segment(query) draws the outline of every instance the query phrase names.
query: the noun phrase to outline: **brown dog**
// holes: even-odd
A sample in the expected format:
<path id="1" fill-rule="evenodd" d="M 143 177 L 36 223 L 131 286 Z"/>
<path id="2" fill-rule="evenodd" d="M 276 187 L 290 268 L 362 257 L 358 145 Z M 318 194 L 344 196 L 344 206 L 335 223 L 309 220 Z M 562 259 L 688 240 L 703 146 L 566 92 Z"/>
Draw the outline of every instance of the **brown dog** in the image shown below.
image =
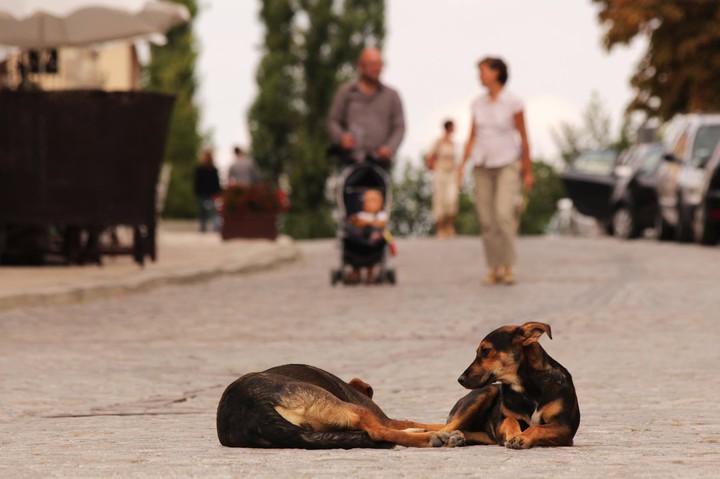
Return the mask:
<path id="1" fill-rule="evenodd" d="M 373 390 L 368 384 L 358 379 L 353 379 L 348 383 L 321 369 L 305 365 L 290 364 L 272 368 L 263 372 L 246 374 L 228 386 L 221 398 L 217 412 L 217 432 L 221 445 L 233 447 L 287 448 L 323 449 L 336 448 L 385 448 L 397 445 L 412 447 L 452 447 L 465 445 L 463 435 L 457 431 L 434 433 L 443 425 L 433 425 L 390 419 L 372 400 Z"/>
<path id="2" fill-rule="evenodd" d="M 473 391 L 459 400 L 450 413 L 444 431 L 459 430 L 463 432 L 468 444 L 497 444 L 516 449 L 530 448 L 536 446 L 571 446 L 580 421 L 580 413 L 576 394 L 570 373 L 561 365 L 547 354 L 537 341 L 545 333 L 552 339 L 550 325 L 538 322 L 530 322 L 520 326 L 504 326 L 488 334 L 481 342 L 475 359 L 458 380 L 461 385 Z"/>

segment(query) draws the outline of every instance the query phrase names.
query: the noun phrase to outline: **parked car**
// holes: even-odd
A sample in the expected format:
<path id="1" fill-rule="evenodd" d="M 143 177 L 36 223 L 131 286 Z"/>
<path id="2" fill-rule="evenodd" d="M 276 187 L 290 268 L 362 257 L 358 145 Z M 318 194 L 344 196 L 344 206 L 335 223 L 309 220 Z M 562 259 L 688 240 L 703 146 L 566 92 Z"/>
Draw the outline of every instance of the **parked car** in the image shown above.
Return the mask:
<path id="1" fill-rule="evenodd" d="M 657 181 L 658 213 L 656 221 L 657 237 L 662 240 L 674 239 L 685 242 L 695 239 L 705 244 L 714 244 L 718 242 L 718 221 L 720 221 L 717 196 L 720 192 L 717 152 L 718 143 L 720 139 L 720 114 L 693 114 L 680 116 L 672 121 L 670 127 L 673 133 L 668 142 L 668 152 L 659 168 Z"/>
<path id="2" fill-rule="evenodd" d="M 716 148 L 714 153 L 705 168 L 705 173 L 701 189 L 701 194 L 702 200 L 700 204 L 696 209 L 693 216 L 693 232 L 696 240 L 703 244 L 710 245 L 717 244 L 720 240 L 720 143 Z"/>
<path id="3" fill-rule="evenodd" d="M 632 147 L 618 155 L 614 150 L 590 151 L 580 154 L 572 163 L 562 177 L 568 195 L 580 213 L 593 217 L 599 221 L 607 233 L 626 239 L 637 238 L 647 228 L 654 226 L 657 214 L 656 175 L 665 149 L 661 143 L 643 143 Z"/>
<path id="4" fill-rule="evenodd" d="M 616 179 L 614 175 L 614 170 L 617 165 L 618 155 L 616 150 L 591 150 L 580 153 L 571 163 L 568 168 L 561 176 L 568 196 L 573 202 L 574 206 L 581 214 L 595 218 L 603 225 L 607 225 L 610 217 L 610 210 L 609 199 L 612 193 Z"/>

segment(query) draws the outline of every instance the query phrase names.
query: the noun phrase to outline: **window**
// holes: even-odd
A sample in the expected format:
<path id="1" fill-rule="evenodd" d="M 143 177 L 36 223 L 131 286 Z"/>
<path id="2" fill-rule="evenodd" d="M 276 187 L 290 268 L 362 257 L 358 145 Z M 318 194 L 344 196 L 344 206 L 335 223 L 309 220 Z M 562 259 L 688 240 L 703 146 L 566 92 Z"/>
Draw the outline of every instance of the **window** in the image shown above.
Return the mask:
<path id="1" fill-rule="evenodd" d="M 664 149 L 661 147 L 654 147 L 644 152 L 639 169 L 639 173 L 646 174 L 653 173 L 656 169 L 662 158 L 664 154 Z"/>
<path id="2" fill-rule="evenodd" d="M 615 165 L 616 157 L 616 153 L 611 150 L 607 150 L 603 151 L 591 151 L 580 154 L 574 161 L 572 166 L 573 170 L 585 173 L 597 175 L 608 175 L 612 172 Z"/>
<path id="3" fill-rule="evenodd" d="M 707 125 L 699 128 L 695 137 L 692 149 L 691 160 L 692 165 L 699 168 L 703 168 L 714 152 L 720 138 L 720 125 Z"/>

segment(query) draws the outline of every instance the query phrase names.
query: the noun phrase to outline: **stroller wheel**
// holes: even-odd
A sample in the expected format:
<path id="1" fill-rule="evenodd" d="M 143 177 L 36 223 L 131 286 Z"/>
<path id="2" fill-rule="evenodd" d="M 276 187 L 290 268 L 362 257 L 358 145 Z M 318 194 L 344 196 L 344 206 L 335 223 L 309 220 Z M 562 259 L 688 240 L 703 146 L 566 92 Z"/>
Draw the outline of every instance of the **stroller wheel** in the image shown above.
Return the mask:
<path id="1" fill-rule="evenodd" d="M 359 272 L 355 271 L 349 271 L 346 269 L 340 272 L 340 278 L 344 285 L 358 285 L 360 282 L 360 277 Z"/>
<path id="2" fill-rule="evenodd" d="M 385 275 L 385 279 L 389 284 L 394 285 L 396 284 L 396 275 L 395 270 L 389 269 L 391 270 L 386 270 Z"/>
<path id="3" fill-rule="evenodd" d="M 332 286 L 336 286 L 338 282 L 342 280 L 342 271 L 338 270 L 331 270 L 331 277 L 330 281 Z"/>

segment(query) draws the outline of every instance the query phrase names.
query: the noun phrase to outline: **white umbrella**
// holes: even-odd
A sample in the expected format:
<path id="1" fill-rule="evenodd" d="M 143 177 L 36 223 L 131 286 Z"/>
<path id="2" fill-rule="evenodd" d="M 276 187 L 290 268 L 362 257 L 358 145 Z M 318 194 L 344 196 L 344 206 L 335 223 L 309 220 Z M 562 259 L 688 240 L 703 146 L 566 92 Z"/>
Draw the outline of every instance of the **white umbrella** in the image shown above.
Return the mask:
<path id="1" fill-rule="evenodd" d="M 29 49 L 42 49 L 66 46 L 82 46 L 123 39 L 146 38 L 159 34 L 163 34 L 173 26 L 189 21 L 190 17 L 188 9 L 184 5 L 162 1 L 130 0 L 3 0 L 0 6 L 0 45 Z"/>

